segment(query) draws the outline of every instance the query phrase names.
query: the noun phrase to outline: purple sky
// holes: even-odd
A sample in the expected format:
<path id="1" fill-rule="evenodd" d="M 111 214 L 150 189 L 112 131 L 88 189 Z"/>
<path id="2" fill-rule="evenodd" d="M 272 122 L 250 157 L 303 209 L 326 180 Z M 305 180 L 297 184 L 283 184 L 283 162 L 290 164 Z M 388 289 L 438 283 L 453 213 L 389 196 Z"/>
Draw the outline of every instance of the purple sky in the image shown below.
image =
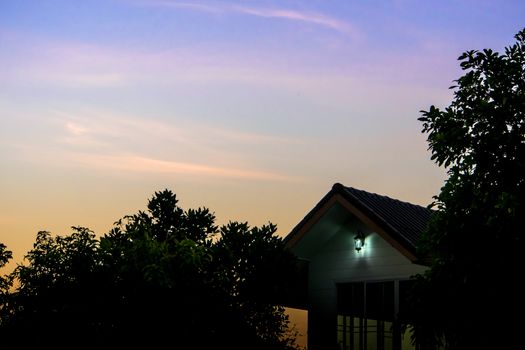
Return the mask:
<path id="1" fill-rule="evenodd" d="M 72 225 L 88 226 L 98 234 L 104 234 L 118 218 L 144 208 L 154 192 L 168 187 L 179 195 L 183 208 L 206 206 L 215 212 L 220 223 L 238 219 L 257 226 L 270 221 L 277 224 L 281 235 L 286 235 L 336 182 L 426 206 L 441 187 L 445 173 L 430 161 L 425 136 L 420 133 L 419 111 L 432 105 L 447 106 L 453 95 L 448 88 L 461 73 L 456 59 L 464 50 L 490 48 L 500 51 L 514 42 L 513 36 L 525 26 L 525 1 L 170 1 L 166 0 L 32 1 L 2 1 L 0 5 L 0 241 L 14 251 L 16 263 L 30 249 L 38 229 L 66 235 Z"/>

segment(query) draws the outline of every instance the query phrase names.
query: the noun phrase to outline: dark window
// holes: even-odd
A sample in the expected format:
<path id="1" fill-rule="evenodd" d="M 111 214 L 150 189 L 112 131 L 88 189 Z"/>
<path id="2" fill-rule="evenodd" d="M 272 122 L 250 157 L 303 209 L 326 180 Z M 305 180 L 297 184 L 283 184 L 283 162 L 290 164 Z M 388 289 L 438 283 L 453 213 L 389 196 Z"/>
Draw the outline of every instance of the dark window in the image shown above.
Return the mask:
<path id="1" fill-rule="evenodd" d="M 360 282 L 340 284 L 337 286 L 338 298 L 337 340 L 341 350 L 390 350 L 411 349 L 415 348 L 406 339 L 406 334 L 402 334 L 397 322 L 397 311 L 405 305 L 406 293 L 409 285 L 401 281 L 383 281 L 381 282 Z"/>
<path id="2" fill-rule="evenodd" d="M 394 281 L 390 281 L 386 282 L 366 283 L 366 317 L 373 319 L 394 321 L 394 304 L 395 300 L 394 295 Z"/>
<path id="3" fill-rule="evenodd" d="M 364 282 L 359 282 L 357 283 L 350 283 L 342 284 L 338 285 L 338 304 L 339 310 L 345 314 L 359 316 L 364 316 Z"/>

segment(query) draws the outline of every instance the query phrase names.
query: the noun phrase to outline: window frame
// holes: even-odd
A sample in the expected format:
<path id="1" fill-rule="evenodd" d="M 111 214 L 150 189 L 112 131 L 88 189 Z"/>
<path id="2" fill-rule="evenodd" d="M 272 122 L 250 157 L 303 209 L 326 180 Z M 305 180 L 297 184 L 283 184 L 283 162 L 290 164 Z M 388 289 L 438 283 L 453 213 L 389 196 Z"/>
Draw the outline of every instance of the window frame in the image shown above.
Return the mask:
<path id="1" fill-rule="evenodd" d="M 376 337 L 375 341 L 377 345 L 376 349 L 381 350 L 385 349 L 385 324 L 387 322 L 391 322 L 391 338 L 392 346 L 386 349 L 398 350 L 402 350 L 402 337 L 407 335 L 401 333 L 401 329 L 399 320 L 400 306 L 400 284 L 412 281 L 408 278 L 398 278 L 394 279 L 361 280 L 336 283 L 337 297 L 337 324 L 336 341 L 341 350 L 363 350 L 368 349 L 369 320 L 373 320 L 377 322 Z M 370 319 L 367 309 L 367 299 L 371 297 L 366 289 L 378 284 L 382 284 L 382 305 L 379 312 L 374 315 L 382 317 Z M 393 314 L 389 317 L 380 314 L 384 311 L 385 303 L 385 299 L 389 299 L 390 294 L 393 299 L 393 304 L 389 305 Z M 391 293 L 385 292 L 385 286 L 391 283 L 393 287 Z M 362 310 L 357 310 L 361 307 L 352 304 L 355 301 L 363 303 Z M 356 297 L 353 293 L 357 291 L 362 293 L 362 297 Z M 350 297 L 350 302 L 344 299 L 344 295 Z M 356 333 L 356 322 L 359 322 L 358 326 L 358 331 Z M 356 342 L 356 334 L 359 334 L 358 342 Z M 410 349 L 415 349 L 414 345 L 410 345 Z"/>

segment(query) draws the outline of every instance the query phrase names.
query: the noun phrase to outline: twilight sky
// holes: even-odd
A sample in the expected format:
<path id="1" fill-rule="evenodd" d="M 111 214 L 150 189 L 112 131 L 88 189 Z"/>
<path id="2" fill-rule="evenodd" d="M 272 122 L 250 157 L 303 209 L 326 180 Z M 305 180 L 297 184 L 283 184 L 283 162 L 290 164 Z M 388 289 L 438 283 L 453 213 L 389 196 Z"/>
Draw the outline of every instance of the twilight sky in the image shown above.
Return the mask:
<path id="1" fill-rule="evenodd" d="M 500 51 L 514 42 L 513 36 L 525 26 L 525 1 L 354 1 L 348 0 L 276 1 L 225 1 L 109 0 L 92 1 L 2 0 L 0 8 L 0 241 L 15 253 L 15 263 L 31 248 L 38 230 L 48 230 L 55 234 L 67 234 L 71 225 L 87 226 L 100 235 L 107 232 L 115 220 L 144 208 L 154 192 L 168 187 L 178 194 L 182 208 L 208 206 L 216 215 L 220 224 L 235 219 L 259 226 L 270 221 L 277 224 L 281 235 L 286 235 L 336 182 L 426 206 L 442 185 L 445 172 L 432 163 L 418 117 L 422 108 L 448 105 L 452 95 L 448 88 L 460 74 L 457 58 L 464 50 L 490 48 Z"/>

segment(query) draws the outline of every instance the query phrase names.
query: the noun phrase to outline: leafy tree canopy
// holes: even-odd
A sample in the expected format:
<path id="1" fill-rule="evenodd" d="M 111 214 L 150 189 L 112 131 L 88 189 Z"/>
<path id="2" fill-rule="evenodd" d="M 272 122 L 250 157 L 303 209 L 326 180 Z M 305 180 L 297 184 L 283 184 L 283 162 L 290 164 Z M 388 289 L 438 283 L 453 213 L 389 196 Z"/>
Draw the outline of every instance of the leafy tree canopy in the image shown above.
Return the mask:
<path id="1" fill-rule="evenodd" d="M 273 224 L 252 228 L 246 223 L 231 222 L 219 228 L 215 224 L 215 216 L 206 208 L 184 210 L 180 208 L 175 194 L 168 190 L 157 192 L 149 201 L 147 210 L 121 218 L 107 234 L 99 238 L 87 228 L 73 226 L 73 232 L 66 236 L 53 236 L 48 232 L 39 232 L 33 248 L 25 257 L 26 263 L 16 267 L 13 273 L 2 280 L 2 303 L 0 307 L 0 335 L 3 344 L 83 347 L 102 346 L 135 346 L 143 343 L 149 347 L 164 346 L 173 347 L 246 349 L 296 349 L 294 334 L 289 333 L 288 319 L 279 303 L 286 287 L 287 277 L 294 273 L 295 259 L 286 249 Z M 5 264 L 12 255 L 0 244 L 0 264 Z"/>
<path id="2" fill-rule="evenodd" d="M 9 289 L 13 283 L 8 276 L 0 276 L 0 305 L 4 305 L 7 301 L 6 297 L 7 298 L 9 294 Z M 6 246 L 2 243 L 0 243 L 0 269 L 4 267 L 9 261 L 12 257 L 12 252 L 8 250 Z"/>
<path id="3" fill-rule="evenodd" d="M 445 346 L 452 349 L 483 348 L 502 348 L 503 341 L 516 342 L 520 333 L 511 320 L 513 311 L 523 307 L 522 256 L 525 247 L 522 221 L 525 216 L 524 204 L 525 194 L 525 29 L 516 34 L 516 43 L 510 46 L 501 54 L 490 49 L 467 51 L 458 58 L 465 74 L 455 81 L 453 102 L 443 110 L 432 105 L 419 119 L 423 124 L 423 132 L 428 134 L 428 144 L 434 161 L 448 170 L 448 177 L 433 205 L 437 210 L 422 242 L 422 252 L 433 259 L 427 274 L 417 276 L 413 299 L 415 313 L 413 321 L 417 323 L 415 335 L 419 342 L 433 344 L 443 341 Z"/>

